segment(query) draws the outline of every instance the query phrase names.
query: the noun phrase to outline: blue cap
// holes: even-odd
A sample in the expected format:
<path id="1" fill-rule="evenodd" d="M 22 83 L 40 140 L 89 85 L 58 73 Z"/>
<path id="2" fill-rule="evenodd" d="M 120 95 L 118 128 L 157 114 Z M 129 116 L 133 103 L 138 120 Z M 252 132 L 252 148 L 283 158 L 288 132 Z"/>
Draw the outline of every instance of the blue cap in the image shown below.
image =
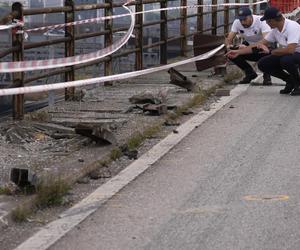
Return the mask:
<path id="1" fill-rule="evenodd" d="M 277 8 L 273 7 L 270 7 L 266 9 L 263 16 L 260 20 L 263 21 L 271 19 L 274 19 L 281 16 L 282 14 Z"/>
<path id="2" fill-rule="evenodd" d="M 252 14 L 252 12 L 250 8 L 248 7 L 243 7 L 239 9 L 237 18 L 240 20 L 244 20 L 247 16 L 251 16 Z"/>

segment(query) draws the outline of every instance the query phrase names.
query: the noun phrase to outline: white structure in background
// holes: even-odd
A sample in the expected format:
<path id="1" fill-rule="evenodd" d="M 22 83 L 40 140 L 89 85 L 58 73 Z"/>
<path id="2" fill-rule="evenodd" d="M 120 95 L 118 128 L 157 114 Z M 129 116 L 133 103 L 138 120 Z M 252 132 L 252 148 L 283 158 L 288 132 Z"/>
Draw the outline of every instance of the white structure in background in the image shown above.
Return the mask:
<path id="1" fill-rule="evenodd" d="M 0 4 L 7 5 L 11 6 L 14 2 L 19 2 L 23 4 L 23 6 L 27 8 L 29 5 L 29 1 L 31 0 L 0 0 Z"/>

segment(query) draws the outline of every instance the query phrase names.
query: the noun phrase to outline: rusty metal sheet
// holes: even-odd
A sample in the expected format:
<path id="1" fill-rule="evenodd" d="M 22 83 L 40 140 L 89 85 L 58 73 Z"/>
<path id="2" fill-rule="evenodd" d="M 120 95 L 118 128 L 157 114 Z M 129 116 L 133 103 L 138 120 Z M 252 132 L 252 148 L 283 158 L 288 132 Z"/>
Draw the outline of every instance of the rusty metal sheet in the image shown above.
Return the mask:
<path id="1" fill-rule="evenodd" d="M 194 55 L 197 56 L 207 52 L 223 44 L 224 42 L 224 36 L 220 36 L 204 34 L 196 34 L 194 37 L 193 41 L 194 47 Z M 214 56 L 208 59 L 199 61 L 196 61 L 196 67 L 198 71 L 201 71 L 215 66 L 222 65 L 226 63 L 225 52 L 225 48 L 220 51 Z"/>

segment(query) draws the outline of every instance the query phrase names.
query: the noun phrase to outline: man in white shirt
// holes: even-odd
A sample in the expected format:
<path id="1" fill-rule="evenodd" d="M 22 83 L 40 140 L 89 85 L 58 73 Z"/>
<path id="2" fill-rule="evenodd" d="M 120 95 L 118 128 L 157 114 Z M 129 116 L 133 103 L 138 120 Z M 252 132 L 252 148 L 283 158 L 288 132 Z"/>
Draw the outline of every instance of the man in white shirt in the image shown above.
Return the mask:
<path id="1" fill-rule="evenodd" d="M 264 72 L 281 79 L 287 83 L 284 89 L 280 90 L 280 94 L 300 95 L 300 87 L 299 89 L 300 79 L 298 70 L 300 63 L 300 26 L 297 22 L 284 18 L 280 11 L 276 7 L 271 7 L 266 9 L 262 20 L 266 20 L 267 24 L 272 28 L 271 32 L 263 39 L 259 42 L 246 48 L 228 52 L 227 55 L 230 58 L 234 58 L 240 55 L 249 53 L 253 49 L 261 51 L 259 53 L 268 55 L 259 60 L 258 65 L 259 69 Z M 271 51 L 268 49 L 267 45 L 276 41 L 280 47 Z"/>
<path id="2" fill-rule="evenodd" d="M 265 37 L 271 29 L 265 22 L 260 20 L 261 16 L 253 15 L 249 7 L 242 7 L 239 11 L 237 18 L 233 23 L 231 31 L 225 41 L 227 49 L 232 49 L 233 40 L 236 36 L 238 34 L 244 39 L 244 43 L 238 47 L 242 48 L 252 44 L 256 43 Z M 238 83 L 243 84 L 249 83 L 258 76 L 252 67 L 247 61 L 257 61 L 266 55 L 262 54 L 254 53 L 250 52 L 249 54 L 245 55 L 241 55 L 235 58 L 232 58 L 231 61 L 244 71 L 245 77 Z M 264 78 L 263 85 L 272 85 L 270 75 L 264 73 Z"/>

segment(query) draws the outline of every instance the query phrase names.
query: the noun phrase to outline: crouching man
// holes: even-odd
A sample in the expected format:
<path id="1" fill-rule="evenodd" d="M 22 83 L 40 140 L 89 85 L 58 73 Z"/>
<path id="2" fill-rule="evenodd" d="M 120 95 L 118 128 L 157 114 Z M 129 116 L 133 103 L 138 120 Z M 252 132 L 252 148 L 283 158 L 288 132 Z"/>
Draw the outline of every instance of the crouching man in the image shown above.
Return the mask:
<path id="1" fill-rule="evenodd" d="M 241 55 L 247 54 L 254 50 L 266 55 L 258 61 L 258 67 L 261 71 L 281 79 L 287 83 L 284 89 L 280 90 L 280 94 L 300 95 L 300 90 L 299 86 L 300 80 L 298 69 L 300 62 L 300 26 L 297 22 L 284 18 L 280 11 L 276 7 L 271 7 L 266 9 L 264 15 L 261 20 L 265 20 L 272 30 L 266 37 L 257 43 L 246 48 L 228 52 L 227 55 L 230 58 L 235 58 Z M 271 51 L 267 48 L 268 44 L 275 42 L 278 43 L 279 47 Z"/>
<path id="2" fill-rule="evenodd" d="M 247 7 L 242 7 L 238 13 L 237 19 L 234 21 L 230 32 L 225 40 L 225 44 L 228 50 L 233 49 L 232 42 L 238 33 L 244 40 L 243 44 L 237 48 L 245 48 L 245 47 L 256 43 L 263 39 L 271 30 L 265 21 L 261 21 L 261 16 L 253 15 L 251 10 Z M 245 77 L 238 83 L 242 84 L 247 84 L 257 77 L 256 73 L 252 67 L 247 61 L 252 61 L 256 62 L 266 55 L 262 53 L 254 53 L 250 50 L 248 54 L 242 54 L 237 56 L 233 58 L 228 58 L 236 65 L 245 73 Z M 263 85 L 272 85 L 270 75 L 265 73 L 263 76 Z"/>

